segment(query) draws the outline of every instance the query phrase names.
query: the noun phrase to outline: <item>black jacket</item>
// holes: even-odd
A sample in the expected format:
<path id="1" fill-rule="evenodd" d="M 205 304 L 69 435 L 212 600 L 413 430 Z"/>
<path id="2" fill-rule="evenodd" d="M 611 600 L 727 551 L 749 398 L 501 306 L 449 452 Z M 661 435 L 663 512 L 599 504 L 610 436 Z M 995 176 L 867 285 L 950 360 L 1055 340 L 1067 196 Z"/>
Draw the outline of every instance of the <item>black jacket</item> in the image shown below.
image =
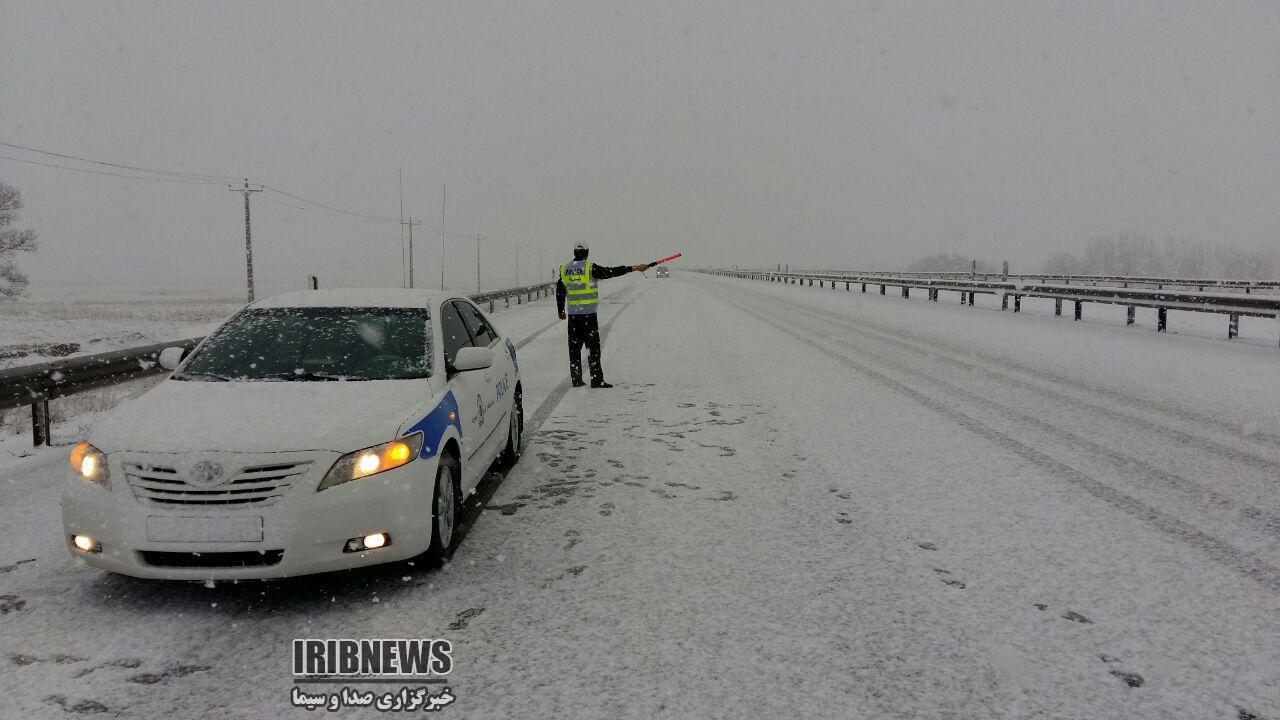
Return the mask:
<path id="1" fill-rule="evenodd" d="M 591 278 L 598 281 L 624 275 L 633 271 L 632 267 L 627 265 L 617 266 L 602 266 L 593 262 L 591 265 Z M 562 279 L 557 279 L 556 298 L 558 313 L 563 313 L 565 310 L 565 304 L 567 291 L 563 283 Z"/>

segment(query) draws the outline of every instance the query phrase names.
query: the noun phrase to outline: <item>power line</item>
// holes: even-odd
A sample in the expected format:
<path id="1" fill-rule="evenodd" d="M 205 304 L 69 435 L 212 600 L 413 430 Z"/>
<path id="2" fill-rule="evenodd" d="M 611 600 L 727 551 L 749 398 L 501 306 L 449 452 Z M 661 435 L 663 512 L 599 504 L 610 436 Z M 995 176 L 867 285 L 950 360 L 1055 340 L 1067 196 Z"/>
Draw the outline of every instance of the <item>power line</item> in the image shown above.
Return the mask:
<path id="1" fill-rule="evenodd" d="M 345 215 L 373 221 L 388 222 L 400 223 L 400 218 L 395 217 L 372 215 L 346 210 L 314 201 L 284 191 L 270 185 L 260 184 L 264 189 L 316 207 Z"/>
<path id="2" fill-rule="evenodd" d="M 286 200 L 279 199 L 265 193 L 261 199 L 276 205 L 283 207 L 305 212 L 311 212 L 326 217 L 351 220 L 362 220 L 359 218 L 353 218 L 347 215 L 327 211 L 312 207 L 302 205 Z"/>
<path id="3" fill-rule="evenodd" d="M 0 155 L 0 159 L 39 166 L 97 175 L 164 183 L 192 185 L 223 185 L 229 180 L 242 180 L 231 176 L 226 176 L 149 168 L 141 166 L 109 162 L 7 142 L 0 141 L 1 146 L 95 165 L 165 176 L 158 177 L 100 170 Z M 261 189 L 304 204 L 298 205 L 273 198 L 264 193 L 263 198 L 275 204 L 301 211 L 313 212 L 331 217 L 345 217 L 377 222 L 402 222 L 401 218 L 356 212 L 312 200 L 263 183 L 256 183 Z M 443 224 L 439 227 L 415 219 L 416 224 L 436 231 L 449 238 L 464 240 L 474 240 L 475 234 L 445 231 Z M 520 252 L 523 248 L 499 241 L 495 245 Z"/>
<path id="4" fill-rule="evenodd" d="M 5 155 L 0 155 L 0 159 L 28 164 L 92 174 L 109 176 L 164 183 L 195 185 L 205 185 L 224 184 L 220 181 L 170 178 L 149 177 L 89 169 L 12 157 Z"/>
<path id="5" fill-rule="evenodd" d="M 129 170 L 184 178 L 194 180 L 202 180 L 220 183 L 236 179 L 231 176 L 222 176 L 166 170 L 161 170 L 95 160 L 68 154 L 61 153 L 0 141 L 0 145 L 30 152 L 99 165 Z"/>
<path id="6" fill-rule="evenodd" d="M 4 156 L 0 158 L 24 163 L 80 172 L 133 179 L 184 184 L 220 184 L 240 179 L 235 177 L 157 169 L 140 166 L 96 160 L 80 156 L 56 152 L 19 144 L 0 141 L 0 146 L 9 147 L 21 150 L 85 163 L 166 176 L 161 178 L 111 172 Z M 399 223 L 401 219 L 363 213 L 347 210 L 311 200 L 269 185 L 258 183 L 264 189 L 309 205 L 343 215 L 374 221 Z"/>

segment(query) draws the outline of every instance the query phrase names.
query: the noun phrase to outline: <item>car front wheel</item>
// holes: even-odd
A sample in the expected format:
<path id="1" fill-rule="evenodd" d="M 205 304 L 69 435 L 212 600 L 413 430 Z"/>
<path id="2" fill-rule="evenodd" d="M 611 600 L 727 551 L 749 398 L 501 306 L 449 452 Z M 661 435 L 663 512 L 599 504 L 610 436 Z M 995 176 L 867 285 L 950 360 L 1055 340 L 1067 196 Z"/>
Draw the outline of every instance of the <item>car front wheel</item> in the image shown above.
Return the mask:
<path id="1" fill-rule="evenodd" d="M 518 387 L 515 392 L 509 423 L 509 433 L 507 443 L 503 451 L 500 463 L 501 467 L 512 467 L 520 457 L 520 445 L 522 437 L 523 423 L 522 392 Z"/>
<path id="2" fill-rule="evenodd" d="M 462 506 L 459 479 L 459 467 L 457 461 L 448 455 L 440 457 L 436 477 L 432 505 L 431 542 L 427 552 L 427 559 L 432 562 L 440 562 L 451 557 L 459 539 L 458 526 L 462 513 Z"/>

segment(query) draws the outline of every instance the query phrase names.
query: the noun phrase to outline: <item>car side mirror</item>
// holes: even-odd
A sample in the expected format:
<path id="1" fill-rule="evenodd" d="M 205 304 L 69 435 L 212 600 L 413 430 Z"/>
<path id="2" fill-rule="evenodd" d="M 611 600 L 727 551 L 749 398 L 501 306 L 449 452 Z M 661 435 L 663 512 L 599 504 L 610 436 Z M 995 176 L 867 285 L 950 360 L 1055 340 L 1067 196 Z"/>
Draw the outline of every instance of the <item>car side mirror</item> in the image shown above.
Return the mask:
<path id="1" fill-rule="evenodd" d="M 454 359 L 453 369 L 456 373 L 489 368 L 493 365 L 493 353 L 491 349 L 479 347 L 466 347 L 458 350 Z"/>
<path id="2" fill-rule="evenodd" d="M 158 362 L 163 369 L 171 371 L 175 370 L 181 362 L 187 352 L 186 348 L 178 347 L 169 347 L 164 349 L 159 353 Z"/>

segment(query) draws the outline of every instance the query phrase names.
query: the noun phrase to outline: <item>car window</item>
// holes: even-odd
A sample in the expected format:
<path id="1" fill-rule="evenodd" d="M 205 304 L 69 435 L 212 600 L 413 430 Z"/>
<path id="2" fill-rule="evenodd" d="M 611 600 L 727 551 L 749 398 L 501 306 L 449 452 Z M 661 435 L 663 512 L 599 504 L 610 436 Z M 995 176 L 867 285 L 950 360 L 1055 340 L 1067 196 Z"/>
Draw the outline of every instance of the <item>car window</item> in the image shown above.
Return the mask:
<path id="1" fill-rule="evenodd" d="M 443 350 L 446 366 L 451 367 L 459 349 L 473 345 L 472 339 L 462 318 L 452 302 L 446 302 L 442 305 L 441 314 L 441 327 L 443 339 Z"/>
<path id="2" fill-rule="evenodd" d="M 295 381 L 320 380 L 367 380 L 420 378 L 429 375 L 427 348 L 428 313 L 425 309 L 379 308 L 306 307 L 254 309 L 245 310 L 223 325 L 195 354 L 175 379 L 264 380 Z"/>
<path id="3" fill-rule="evenodd" d="M 453 300 L 467 327 L 476 346 L 481 347 L 488 347 L 497 339 L 497 333 L 474 305 L 464 300 Z"/>

